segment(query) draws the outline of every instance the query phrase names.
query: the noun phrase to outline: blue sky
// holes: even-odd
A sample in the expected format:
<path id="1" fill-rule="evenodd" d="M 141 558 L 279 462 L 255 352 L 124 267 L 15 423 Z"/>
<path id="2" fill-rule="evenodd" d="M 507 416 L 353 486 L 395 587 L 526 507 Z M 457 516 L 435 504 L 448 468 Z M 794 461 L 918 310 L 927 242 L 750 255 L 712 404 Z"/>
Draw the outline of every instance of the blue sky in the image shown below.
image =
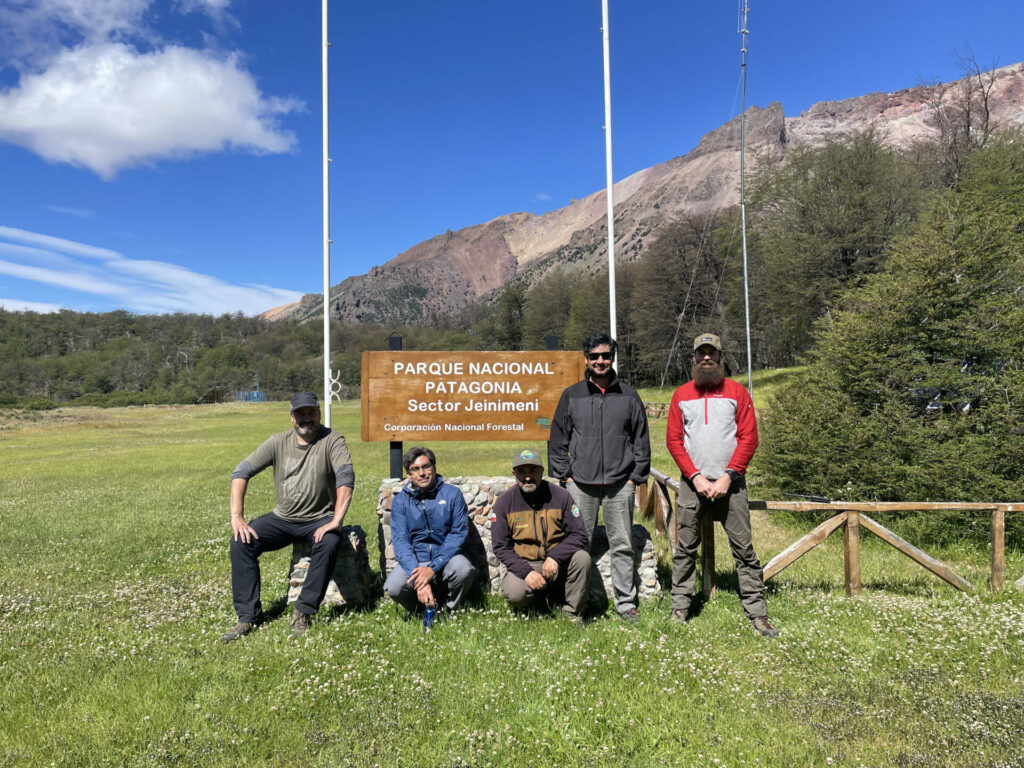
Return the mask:
<path id="1" fill-rule="evenodd" d="M 9 309 L 158 312 L 255 313 L 322 289 L 321 221 L 320 4 L 317 0 L 0 0 L 0 304 Z M 518 211 L 544 213 L 604 187 L 603 95 L 600 0 L 332 0 L 331 9 L 332 284 L 359 273 L 434 235 Z M 953 52 L 971 49 L 982 66 L 1024 61 L 1024 12 L 1019 0 L 849 3 L 751 0 L 747 104 L 781 103 L 790 116 L 814 103 L 959 77 Z M 682 154 L 739 111 L 738 3 L 703 0 L 610 0 L 615 179 Z"/>

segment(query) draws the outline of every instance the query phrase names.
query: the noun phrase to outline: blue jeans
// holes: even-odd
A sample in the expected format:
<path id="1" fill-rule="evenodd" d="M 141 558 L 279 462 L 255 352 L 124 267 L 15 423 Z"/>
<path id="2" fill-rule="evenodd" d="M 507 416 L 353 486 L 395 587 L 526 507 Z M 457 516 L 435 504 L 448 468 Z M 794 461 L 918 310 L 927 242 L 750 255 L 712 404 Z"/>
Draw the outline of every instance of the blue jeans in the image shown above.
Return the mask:
<path id="1" fill-rule="evenodd" d="M 603 509 L 605 526 L 609 544 L 611 576 L 616 610 L 620 613 L 636 607 L 638 597 L 632 538 L 634 487 L 628 480 L 611 486 L 591 485 L 572 481 L 565 485 L 579 508 L 591 543 L 597 524 L 599 507 Z"/>

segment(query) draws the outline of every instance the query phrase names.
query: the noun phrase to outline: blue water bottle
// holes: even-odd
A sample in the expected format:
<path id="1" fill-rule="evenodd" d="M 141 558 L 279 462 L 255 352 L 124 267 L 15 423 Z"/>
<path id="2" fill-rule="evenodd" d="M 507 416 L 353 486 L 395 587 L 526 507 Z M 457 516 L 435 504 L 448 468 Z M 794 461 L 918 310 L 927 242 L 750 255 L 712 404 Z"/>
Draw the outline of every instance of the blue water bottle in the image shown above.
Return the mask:
<path id="1" fill-rule="evenodd" d="M 424 612 L 423 621 L 424 632 L 430 631 L 433 625 L 435 613 L 435 609 L 431 607 L 427 607 Z"/>

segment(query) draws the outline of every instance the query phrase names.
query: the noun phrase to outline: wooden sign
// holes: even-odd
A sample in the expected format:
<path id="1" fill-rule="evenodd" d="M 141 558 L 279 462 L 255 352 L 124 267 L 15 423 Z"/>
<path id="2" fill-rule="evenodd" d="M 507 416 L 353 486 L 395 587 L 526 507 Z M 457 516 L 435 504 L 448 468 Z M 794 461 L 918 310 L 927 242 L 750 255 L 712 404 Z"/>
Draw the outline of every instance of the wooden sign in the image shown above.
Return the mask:
<path id="1" fill-rule="evenodd" d="M 585 367 L 582 353 L 541 351 L 511 352 L 367 351 L 362 356 L 362 441 L 407 441 L 474 440 L 547 441 L 550 423 L 562 391 L 583 378 Z"/>

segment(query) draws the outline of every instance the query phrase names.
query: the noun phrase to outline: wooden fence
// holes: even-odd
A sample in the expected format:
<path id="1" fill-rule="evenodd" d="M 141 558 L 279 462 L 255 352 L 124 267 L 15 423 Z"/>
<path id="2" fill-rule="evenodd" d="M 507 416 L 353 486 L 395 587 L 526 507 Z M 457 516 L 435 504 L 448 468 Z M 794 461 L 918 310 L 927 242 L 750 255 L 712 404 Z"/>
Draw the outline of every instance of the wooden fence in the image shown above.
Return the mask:
<path id="1" fill-rule="evenodd" d="M 771 559 L 762 569 L 766 582 L 808 552 L 822 543 L 834 532 L 843 529 L 845 586 L 848 596 L 858 595 L 861 589 L 860 546 L 860 529 L 867 530 L 952 586 L 964 592 L 974 593 L 974 586 L 954 572 L 949 566 L 930 556 L 868 516 L 866 512 L 964 510 L 990 514 L 990 589 L 1002 590 L 1006 577 L 1005 554 L 1005 513 L 1024 510 L 1023 503 L 879 502 L 750 501 L 750 508 L 769 511 L 832 512 L 826 520 Z M 649 484 L 637 488 L 637 502 L 645 517 L 654 519 L 656 531 L 667 536 L 674 550 L 677 538 L 677 532 L 672 494 L 678 495 L 679 481 L 652 468 Z M 715 562 L 714 521 L 707 515 L 701 522 L 701 588 L 705 597 L 710 597 L 715 591 Z M 1024 590 L 1024 575 L 1014 583 L 1017 589 Z"/>

